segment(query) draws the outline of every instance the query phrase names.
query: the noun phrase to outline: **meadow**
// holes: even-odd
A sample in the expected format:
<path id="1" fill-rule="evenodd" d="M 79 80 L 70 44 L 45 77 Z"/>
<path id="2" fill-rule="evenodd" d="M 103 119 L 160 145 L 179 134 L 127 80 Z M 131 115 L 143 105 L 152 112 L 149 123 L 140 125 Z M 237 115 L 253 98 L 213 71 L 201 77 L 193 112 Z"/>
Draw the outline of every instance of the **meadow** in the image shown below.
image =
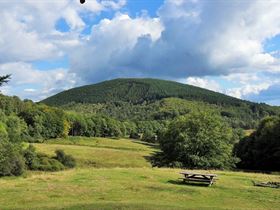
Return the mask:
<path id="1" fill-rule="evenodd" d="M 280 203 L 280 189 L 254 187 L 251 181 L 280 181 L 280 174 L 268 174 L 222 171 L 199 171 L 206 173 L 216 173 L 219 177 L 217 183 L 210 187 L 183 184 L 178 180 L 180 169 L 152 168 L 148 158 L 158 149 L 151 145 L 147 145 L 142 142 L 124 139 L 86 138 L 75 138 L 50 140 L 40 144 L 34 144 L 38 151 L 53 156 L 56 149 L 63 149 L 66 153 L 74 156 L 77 161 L 77 168 L 58 172 L 33 172 L 29 171 L 21 177 L 5 177 L 0 179 L 0 209 L 97 209 L 152 209 L 261 209 L 279 209 Z"/>

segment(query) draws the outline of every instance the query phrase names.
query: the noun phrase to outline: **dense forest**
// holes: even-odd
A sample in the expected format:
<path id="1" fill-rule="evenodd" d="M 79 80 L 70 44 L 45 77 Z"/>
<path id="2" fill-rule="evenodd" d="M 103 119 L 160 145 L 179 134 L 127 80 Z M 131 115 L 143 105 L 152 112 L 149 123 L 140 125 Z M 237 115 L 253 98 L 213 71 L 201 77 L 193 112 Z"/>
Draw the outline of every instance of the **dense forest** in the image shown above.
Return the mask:
<path id="1" fill-rule="evenodd" d="M 267 116 L 272 116 L 280 113 L 280 108 L 267 105 L 262 103 L 260 104 L 242 100 L 204 89 L 175 82 L 155 79 L 118 79 L 107 81 L 93 85 L 85 86 L 68 90 L 46 99 L 41 102 L 53 106 L 60 106 L 64 109 L 87 114 L 102 114 L 120 121 L 131 121 L 135 122 L 144 121 L 161 121 L 171 120 L 178 116 L 186 114 L 193 110 L 213 110 L 219 114 L 229 122 L 233 128 L 251 129 L 255 129 L 261 119 Z"/>
<path id="2" fill-rule="evenodd" d="M 92 104 L 116 102 L 129 102 L 133 104 L 141 104 L 144 102 L 149 102 L 171 97 L 184 99 L 194 101 L 202 101 L 209 104 L 213 104 L 225 106 L 231 106 L 240 107 L 247 106 L 256 111 L 260 109 L 259 111 L 273 112 L 273 108 L 265 104 L 259 104 L 239 99 L 226 95 L 205 89 L 194 86 L 171 81 L 155 79 L 115 79 L 99 83 L 80 87 L 61 92 L 42 101 L 44 103 L 48 105 L 54 105 L 59 106 L 71 103 L 85 103 Z"/>

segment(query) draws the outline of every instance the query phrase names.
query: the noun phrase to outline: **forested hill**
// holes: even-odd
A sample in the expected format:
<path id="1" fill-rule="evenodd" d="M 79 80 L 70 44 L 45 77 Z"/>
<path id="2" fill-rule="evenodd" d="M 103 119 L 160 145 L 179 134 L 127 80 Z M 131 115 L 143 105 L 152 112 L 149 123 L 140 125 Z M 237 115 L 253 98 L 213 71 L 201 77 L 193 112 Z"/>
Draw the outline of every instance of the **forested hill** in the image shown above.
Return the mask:
<path id="1" fill-rule="evenodd" d="M 79 87 L 68 90 L 55 95 L 44 100 L 42 102 L 48 105 L 58 106 L 68 104 L 73 102 L 78 103 L 85 103 L 90 104 L 114 102 L 129 102 L 135 104 L 140 104 L 146 101 L 154 101 L 171 97 L 179 98 L 196 101 L 201 101 L 213 104 L 223 105 L 240 106 L 245 103 L 254 104 L 249 102 L 248 102 L 215 92 L 201 88 L 193 86 L 170 81 L 155 79 L 115 79 L 113 80 L 107 81 L 96 84 Z"/>

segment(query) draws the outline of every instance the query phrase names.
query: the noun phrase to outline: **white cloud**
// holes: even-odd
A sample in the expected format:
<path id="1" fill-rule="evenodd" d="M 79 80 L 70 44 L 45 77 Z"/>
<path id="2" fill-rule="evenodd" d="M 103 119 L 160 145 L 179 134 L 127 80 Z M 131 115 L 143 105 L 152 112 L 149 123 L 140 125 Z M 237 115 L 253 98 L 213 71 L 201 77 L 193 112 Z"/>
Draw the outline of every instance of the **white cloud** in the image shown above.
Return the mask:
<path id="1" fill-rule="evenodd" d="M 81 6 L 77 0 L 42 1 L 22 0 L 15 4 L 8 1 L 0 2 L 1 21 L 0 26 L 0 74 L 13 73 L 13 79 L 9 86 L 3 87 L 2 92 L 19 95 L 36 99 L 42 98 L 58 91 L 81 83 L 77 75 L 83 79 L 82 83 L 91 83 L 106 79 L 118 77 L 157 77 L 184 81 L 190 84 L 229 94 L 237 97 L 255 100 L 258 95 L 264 99 L 264 94 L 268 95 L 272 91 L 276 92 L 279 82 L 276 77 L 280 71 L 280 62 L 279 49 L 272 52 L 265 52 L 264 44 L 280 33 L 280 2 L 272 0 L 224 1 L 192 0 L 167 0 L 158 11 L 158 18 L 151 18 L 146 13 L 134 18 L 122 13 L 118 13 L 111 19 L 104 19 L 94 26 L 89 36 L 82 35 L 81 31 L 88 25 L 84 20 L 107 10 L 118 10 L 126 4 L 126 0 L 92 0 Z M 37 60 L 56 59 L 69 54 L 71 71 L 64 69 L 55 69 L 47 71 L 40 71 L 33 68 L 30 62 Z M 57 21 L 63 19 L 70 28 L 69 32 L 60 32 L 55 29 Z M 224 87 L 216 81 L 211 79 L 213 75 L 232 83 L 235 87 Z"/>
<path id="2" fill-rule="evenodd" d="M 226 75 L 234 73 L 251 73 L 257 71 L 280 71 L 280 59 L 264 51 L 264 42 L 280 33 L 280 1 L 220 1 L 213 2 L 204 0 L 199 1 L 167 0 L 158 12 L 159 19 L 146 18 L 143 25 L 143 18 L 139 17 L 133 19 L 127 17 L 127 21 L 122 21 L 119 16 L 111 20 L 104 20 L 93 28 L 91 38 L 76 52 L 82 56 L 74 55 L 80 59 L 73 59 L 72 71 L 81 73 L 82 78 L 90 82 L 116 77 L 147 76 L 171 78 L 176 80 L 192 76 L 221 75 Z M 161 30 L 160 37 L 152 35 L 154 30 L 158 35 Z M 137 33 L 141 23 L 141 33 Z M 146 32 L 149 36 L 144 36 Z"/>
<path id="3" fill-rule="evenodd" d="M 266 90 L 270 87 L 270 84 L 266 83 L 260 83 L 262 84 L 254 85 L 245 85 L 241 87 L 237 88 L 233 88 L 226 90 L 226 94 L 237 98 L 241 98 L 245 99 L 248 95 L 256 95 L 260 93 L 261 91 Z"/>
<path id="4" fill-rule="evenodd" d="M 243 85 L 247 85 L 245 84 L 251 83 L 260 82 L 260 78 L 257 73 L 233 73 L 235 74 L 230 74 L 226 76 L 224 76 L 220 77 L 228 81 L 242 84 Z"/>
<path id="5" fill-rule="evenodd" d="M 1 21 L 0 24 L 0 63 L 11 62 L 21 62 L 32 61 L 40 59 L 45 59 L 56 58 L 63 55 L 66 52 L 62 45 L 70 45 L 74 43 L 76 44 L 80 42 L 79 37 L 79 33 L 86 25 L 81 16 L 85 14 L 97 14 L 104 10 L 115 9 L 120 7 L 126 3 L 122 0 L 116 1 L 105 0 L 107 1 L 100 1 L 94 0 L 88 1 L 85 5 L 81 5 L 79 1 L 73 0 L 45 1 L 22 0 L 17 2 L 4 1 L 0 2 Z M 64 34 L 64 35 L 58 33 L 55 28 L 57 21 L 63 18 L 70 27 L 70 32 Z M 63 41 L 61 38 L 63 36 Z"/>
<path id="6" fill-rule="evenodd" d="M 61 54 L 59 49 L 52 43 L 40 37 L 39 34 L 34 31 L 28 30 L 25 24 L 19 21 L 15 20 L 11 14 L 7 12 L 1 13 L 0 34 L 0 63 L 23 60 L 27 61 L 46 58 L 58 56 Z"/>
<path id="7" fill-rule="evenodd" d="M 36 92 L 36 89 L 30 88 L 28 88 L 23 90 L 26 92 Z"/>
<path id="8" fill-rule="evenodd" d="M 12 78 L 8 85 L 4 86 L 1 90 L 4 94 L 13 95 L 19 95 L 23 98 L 31 98 L 37 101 L 46 98 L 46 97 L 58 92 L 64 90 L 74 87 L 79 81 L 75 74 L 69 72 L 65 69 L 54 69 L 50 71 L 42 71 L 35 69 L 30 64 L 19 62 L 21 63 L 8 63 L 0 65 L 0 74 L 3 75 L 12 73 Z"/>
<path id="9" fill-rule="evenodd" d="M 221 87 L 216 81 L 209 79 L 202 78 L 196 77 L 188 77 L 184 83 L 191 85 L 192 85 L 207 89 L 217 92 L 223 92 Z"/>
<path id="10" fill-rule="evenodd" d="M 264 90 L 262 90 L 257 94 L 252 94 L 247 96 L 246 98 L 249 100 L 260 102 L 265 102 L 272 105 L 280 105 L 280 82 L 277 83 L 272 85 L 268 88 Z"/>
<path id="11" fill-rule="evenodd" d="M 0 75 L 8 74 L 12 74 L 12 79 L 8 86 L 1 87 L 1 91 L 6 94 L 13 95 L 19 95 L 23 98 L 31 98 L 35 100 L 39 100 L 57 92 L 71 87 L 80 82 L 75 73 L 69 73 L 67 69 L 52 69 L 45 71 L 34 69 L 30 63 L 40 60 L 46 61 L 54 59 L 57 60 L 61 58 L 81 44 L 81 32 L 86 25 L 82 17 L 87 16 L 94 16 L 105 10 L 115 10 L 120 8 L 127 3 L 123 0 L 102 0 L 104 1 L 94 0 L 88 1 L 83 6 L 76 0 L 43 1 L 25 0 L 15 2 L 7 1 L 0 1 L 0 8 L 1 17 L 0 26 Z M 63 33 L 56 30 L 56 23 L 63 19 L 69 25 L 70 31 Z"/>
<path id="12" fill-rule="evenodd" d="M 135 65 L 135 69 L 125 69 L 125 64 L 122 63 L 127 61 L 122 57 L 117 56 L 129 53 L 134 47 L 141 37 L 149 37 L 154 43 L 160 36 L 161 32 L 163 29 L 158 18 L 151 18 L 143 16 L 132 19 L 126 14 L 118 13 L 112 20 L 104 19 L 97 25 L 92 28 L 92 33 L 87 41 L 86 39 L 82 46 L 76 49 L 74 53 L 71 53 L 71 58 L 70 56 L 72 66 L 71 71 L 78 73 L 82 78 L 88 82 L 99 80 L 125 74 L 129 75 L 138 76 L 137 68 Z"/>

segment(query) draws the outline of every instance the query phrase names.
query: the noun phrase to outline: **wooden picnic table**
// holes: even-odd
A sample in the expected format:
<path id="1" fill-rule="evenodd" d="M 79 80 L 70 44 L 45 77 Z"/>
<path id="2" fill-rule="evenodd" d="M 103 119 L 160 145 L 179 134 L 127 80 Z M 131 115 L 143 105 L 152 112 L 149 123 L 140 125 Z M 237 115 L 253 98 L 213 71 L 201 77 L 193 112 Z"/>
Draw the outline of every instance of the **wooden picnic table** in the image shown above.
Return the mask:
<path id="1" fill-rule="evenodd" d="M 210 186 L 212 185 L 215 180 L 217 176 L 216 174 L 206 174 L 190 172 L 185 171 L 183 172 L 179 172 L 185 177 L 180 179 L 183 179 L 183 182 L 194 182 L 205 183 L 209 185 Z"/>

